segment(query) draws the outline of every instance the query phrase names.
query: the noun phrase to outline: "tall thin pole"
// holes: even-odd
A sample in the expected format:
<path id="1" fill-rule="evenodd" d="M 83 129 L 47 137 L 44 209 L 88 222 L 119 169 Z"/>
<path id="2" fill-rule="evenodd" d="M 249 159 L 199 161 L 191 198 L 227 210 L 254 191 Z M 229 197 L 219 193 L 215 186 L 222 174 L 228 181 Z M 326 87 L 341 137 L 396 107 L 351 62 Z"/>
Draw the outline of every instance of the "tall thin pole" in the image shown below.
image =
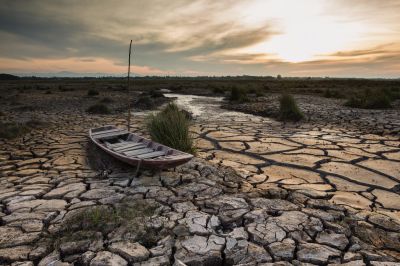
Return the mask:
<path id="1" fill-rule="evenodd" d="M 131 57 L 131 53 L 132 39 L 130 42 L 129 50 L 129 54 L 128 71 L 127 86 L 128 94 L 128 98 L 127 96 L 128 102 L 128 108 L 127 125 L 128 131 L 130 131 L 131 113 L 131 106 L 130 89 L 130 69 Z"/>

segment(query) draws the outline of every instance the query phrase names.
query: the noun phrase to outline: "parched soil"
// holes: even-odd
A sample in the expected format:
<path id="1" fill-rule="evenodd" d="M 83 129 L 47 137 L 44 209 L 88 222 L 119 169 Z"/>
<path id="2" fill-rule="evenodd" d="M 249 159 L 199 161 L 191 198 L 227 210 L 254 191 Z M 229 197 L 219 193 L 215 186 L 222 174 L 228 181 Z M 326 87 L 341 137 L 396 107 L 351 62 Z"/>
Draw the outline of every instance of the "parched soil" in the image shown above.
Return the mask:
<path id="1" fill-rule="evenodd" d="M 394 101 L 391 109 L 380 110 L 374 109 L 360 109 L 344 106 L 346 99 L 340 99 L 326 98 L 314 95 L 294 95 L 295 98 L 300 108 L 305 115 L 306 122 L 315 123 L 322 125 L 335 125 L 344 128 L 356 129 L 360 131 L 381 135 L 383 134 L 400 135 L 400 100 Z M 280 94 L 272 93 L 262 97 L 252 97 L 250 102 L 242 103 L 231 103 L 227 102 L 223 104 L 223 108 L 262 116 L 275 118 L 279 116 L 279 98 Z"/>
<path id="2" fill-rule="evenodd" d="M 253 116 L 227 116 L 213 120 L 194 119 L 192 130 L 198 146 L 198 158 L 178 168 L 160 172 L 142 171 L 138 178 L 133 177 L 136 169 L 113 160 L 88 144 L 87 131 L 91 127 L 107 124 L 125 125 L 123 113 L 100 116 L 86 114 L 85 108 L 97 100 L 84 97 L 84 92 L 59 92 L 51 94 L 33 92 L 18 96 L 19 103 L 33 107 L 31 111 L 19 111 L 9 100 L 10 94 L 2 93 L 0 100 L 4 120 L 20 120 L 34 118 L 49 123 L 43 128 L 38 128 L 23 136 L 12 140 L 0 140 L 0 265 L 156 265 L 247 265 L 316 265 L 395 265 L 400 263 L 400 198 L 399 189 L 400 141 L 397 136 L 369 134 L 354 129 L 350 130 L 335 124 L 313 122 L 294 124 L 283 124 L 271 119 Z M 76 236 L 56 241 L 71 218 L 80 213 L 92 213 L 98 208 L 114 210 L 127 201 L 135 205 L 137 201 L 156 207 L 144 217 L 143 225 L 120 222 L 97 227 L 83 226 L 77 220 L 72 232 Z M 144 135 L 143 116 L 135 115 L 132 130 Z M 118 95 L 106 95 L 115 99 L 111 108 L 118 109 Z M 96 213 L 91 222 L 101 223 L 101 213 Z M 148 235 L 140 233 L 144 224 Z M 91 237 L 79 238 L 80 233 Z"/>

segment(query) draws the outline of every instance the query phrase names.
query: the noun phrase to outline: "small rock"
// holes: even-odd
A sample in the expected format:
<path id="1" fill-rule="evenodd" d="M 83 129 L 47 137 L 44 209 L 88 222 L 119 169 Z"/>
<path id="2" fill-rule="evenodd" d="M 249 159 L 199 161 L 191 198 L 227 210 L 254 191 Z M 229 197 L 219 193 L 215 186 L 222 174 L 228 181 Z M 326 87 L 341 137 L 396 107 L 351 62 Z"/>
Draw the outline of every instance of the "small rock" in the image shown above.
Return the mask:
<path id="1" fill-rule="evenodd" d="M 290 238 L 286 238 L 281 242 L 277 242 L 273 243 L 268 246 L 275 260 L 292 260 L 293 258 L 295 247 L 295 242 L 291 239 Z"/>
<path id="2" fill-rule="evenodd" d="M 335 248 L 339 248 L 337 249 L 343 250 L 345 249 L 349 242 L 347 238 L 344 234 L 338 234 L 334 233 L 320 232 L 315 240 L 319 243 L 334 247 Z"/>
<path id="3" fill-rule="evenodd" d="M 297 257 L 300 261 L 305 262 L 307 262 L 317 264 L 322 264 L 327 263 L 329 259 L 337 257 L 340 257 L 341 253 L 337 250 L 333 248 L 327 246 L 311 243 L 305 243 L 299 245 L 299 249 L 297 252 Z"/>
<path id="4" fill-rule="evenodd" d="M 113 243 L 109 246 L 109 250 L 116 253 L 121 256 L 125 259 L 129 261 L 130 263 L 143 261 L 147 259 L 149 257 L 150 253 L 146 248 L 138 243 L 134 243 L 127 241 L 122 241 Z"/>
<path id="5" fill-rule="evenodd" d="M 90 265 L 91 266 L 124 266 L 128 265 L 127 261 L 126 261 L 121 257 L 108 251 L 100 251 L 102 252 L 98 252 L 95 257 L 91 260 Z"/>

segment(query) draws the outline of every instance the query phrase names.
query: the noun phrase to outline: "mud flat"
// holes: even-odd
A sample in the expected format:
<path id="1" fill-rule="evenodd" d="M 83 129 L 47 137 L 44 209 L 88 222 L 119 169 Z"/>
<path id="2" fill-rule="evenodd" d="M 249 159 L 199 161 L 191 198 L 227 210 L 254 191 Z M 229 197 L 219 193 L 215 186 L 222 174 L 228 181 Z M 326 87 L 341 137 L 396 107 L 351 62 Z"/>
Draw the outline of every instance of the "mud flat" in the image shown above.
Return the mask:
<path id="1" fill-rule="evenodd" d="M 400 201 L 399 188 L 400 142 L 397 136 L 380 136 L 317 123 L 283 124 L 267 118 L 222 111 L 217 104 L 218 99 L 195 117 L 193 129 L 199 147 L 198 158 L 176 169 L 154 174 L 145 170 L 139 178 L 133 178 L 134 169 L 114 161 L 88 144 L 87 133 L 88 128 L 106 123 L 124 125 L 122 114 L 104 115 L 87 115 L 84 111 L 85 104 L 76 97 L 76 103 L 58 95 L 45 96 L 52 104 L 44 105 L 46 98 L 30 95 L 20 97 L 24 104 L 42 107 L 23 115 L 8 105 L 2 109 L 8 120 L 33 116 L 50 124 L 13 140 L 1 140 L 0 163 L 0 262 L 5 265 L 177 265 L 181 262 L 190 265 L 395 265 L 400 262 Z M 143 115 L 135 114 L 134 131 L 143 133 Z M 117 210 L 129 210 L 132 206 L 137 209 L 130 216 L 135 225 L 118 218 L 127 216 Z M 103 213 L 112 213 L 117 218 L 98 223 Z M 56 96 L 70 104 L 69 109 L 55 101 Z M 188 102 L 192 105 L 204 104 L 202 97 Z M 139 205 L 146 210 L 138 212 Z M 87 223 L 96 222 L 96 226 Z"/>

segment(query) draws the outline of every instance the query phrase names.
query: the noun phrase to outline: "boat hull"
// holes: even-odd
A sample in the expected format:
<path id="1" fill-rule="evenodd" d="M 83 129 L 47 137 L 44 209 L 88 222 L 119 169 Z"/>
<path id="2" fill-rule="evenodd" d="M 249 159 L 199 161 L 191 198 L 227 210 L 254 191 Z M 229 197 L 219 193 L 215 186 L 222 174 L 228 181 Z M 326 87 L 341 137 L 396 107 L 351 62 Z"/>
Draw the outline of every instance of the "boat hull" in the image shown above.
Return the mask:
<path id="1" fill-rule="evenodd" d="M 118 128 L 113 126 L 107 126 L 89 130 L 89 137 L 94 144 L 108 154 L 117 159 L 125 163 L 129 164 L 133 166 L 138 166 L 140 163 L 140 167 L 151 168 L 164 169 L 173 168 L 189 161 L 193 158 L 193 155 L 179 151 L 158 143 L 152 141 L 139 136 L 133 133 L 127 132 L 118 137 L 112 136 L 107 136 L 103 138 L 96 137 L 95 133 L 96 134 L 100 134 L 102 130 L 106 129 L 110 131 L 114 130 L 118 130 Z M 146 144 L 150 147 L 155 147 L 153 151 L 165 151 L 166 156 L 161 156 L 157 158 L 145 159 L 130 157 L 122 153 L 113 150 L 109 148 L 105 145 L 105 141 L 112 140 L 119 137 L 127 139 L 131 139 L 140 140 L 136 142 Z"/>

